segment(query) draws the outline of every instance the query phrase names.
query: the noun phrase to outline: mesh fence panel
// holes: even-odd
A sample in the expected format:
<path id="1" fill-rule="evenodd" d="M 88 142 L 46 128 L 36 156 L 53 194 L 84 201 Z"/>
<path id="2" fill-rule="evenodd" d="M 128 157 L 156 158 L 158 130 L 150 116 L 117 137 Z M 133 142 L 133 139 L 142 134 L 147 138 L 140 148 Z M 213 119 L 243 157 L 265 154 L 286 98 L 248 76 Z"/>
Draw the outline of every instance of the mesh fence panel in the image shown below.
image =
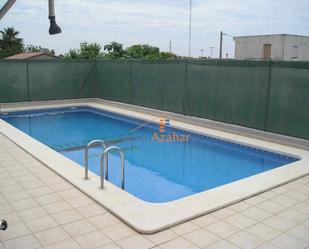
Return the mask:
<path id="1" fill-rule="evenodd" d="M 29 60 L 29 80 L 30 96 L 31 100 L 42 100 L 65 99 L 83 97 L 95 97 L 100 96 L 99 84 L 97 84 L 96 70 L 96 66 L 94 61 L 72 60 Z"/>
<path id="2" fill-rule="evenodd" d="M 32 100 L 46 100 L 91 97 L 95 97 L 127 103 L 225 122 L 292 136 L 309 139 L 309 62 L 266 62 L 232 61 L 170 60 L 118 60 L 112 61 L 96 60 L 16 60 L 12 61 L 0 60 L 0 102 L 14 102 Z"/>
<path id="3" fill-rule="evenodd" d="M 269 70 L 269 63 L 261 62 L 257 63 L 243 62 L 236 62 L 204 61 L 206 62 L 191 61 L 188 65 L 188 76 L 186 94 L 187 92 L 185 114 L 209 119 L 261 129 L 264 129 L 264 121 L 266 113 L 266 106 Z"/>
<path id="4" fill-rule="evenodd" d="M 0 60 L 0 102 L 12 102 L 27 101 L 28 99 L 27 74 L 27 63 L 23 61 L 16 61 Z"/>
<path id="5" fill-rule="evenodd" d="M 273 132 L 279 133 L 302 138 L 309 139 L 309 63 L 295 62 L 292 63 L 274 62 L 272 69 L 270 87 L 269 103 L 268 112 L 266 123 L 266 130 Z"/>

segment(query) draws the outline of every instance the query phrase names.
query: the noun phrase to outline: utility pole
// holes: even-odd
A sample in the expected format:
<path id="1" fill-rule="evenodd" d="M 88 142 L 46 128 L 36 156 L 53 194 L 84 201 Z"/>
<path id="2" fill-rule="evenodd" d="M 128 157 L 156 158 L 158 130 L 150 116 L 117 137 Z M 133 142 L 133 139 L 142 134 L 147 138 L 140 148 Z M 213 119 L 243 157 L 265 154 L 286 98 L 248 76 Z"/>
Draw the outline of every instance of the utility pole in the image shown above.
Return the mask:
<path id="1" fill-rule="evenodd" d="M 0 10 L 0 21 L 4 16 L 14 4 L 15 4 L 16 0 L 8 0 L 3 6 Z"/>
<path id="2" fill-rule="evenodd" d="M 190 0 L 190 7 L 189 22 L 189 57 L 191 57 L 191 45 L 192 29 L 192 0 Z"/>
<path id="3" fill-rule="evenodd" d="M 170 39 L 169 44 L 169 52 L 172 53 L 172 41 Z"/>
<path id="4" fill-rule="evenodd" d="M 211 60 L 213 57 L 213 51 L 214 47 L 210 47 L 211 51 Z"/>
<path id="5" fill-rule="evenodd" d="M 223 36 L 224 34 L 222 30 L 220 33 L 220 46 L 219 55 L 219 59 L 222 59 L 222 55 L 223 45 Z"/>
<path id="6" fill-rule="evenodd" d="M 202 53 L 202 57 L 201 58 L 205 57 L 204 56 L 204 49 L 203 49 L 198 50 Z"/>

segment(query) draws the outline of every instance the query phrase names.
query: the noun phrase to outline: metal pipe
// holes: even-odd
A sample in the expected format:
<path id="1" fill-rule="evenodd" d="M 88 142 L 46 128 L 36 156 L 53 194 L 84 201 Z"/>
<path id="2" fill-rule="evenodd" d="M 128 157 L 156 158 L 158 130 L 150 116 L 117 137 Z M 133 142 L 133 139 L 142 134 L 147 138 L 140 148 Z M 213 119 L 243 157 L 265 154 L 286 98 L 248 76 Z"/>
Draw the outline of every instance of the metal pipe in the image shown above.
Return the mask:
<path id="1" fill-rule="evenodd" d="M 49 17 L 53 17 L 51 16 L 55 17 L 55 13 L 54 0 L 49 0 Z"/>
<path id="2" fill-rule="evenodd" d="M 121 159 L 121 188 L 124 189 L 125 189 L 125 171 L 124 158 L 124 154 L 120 148 L 115 146 L 111 146 L 104 150 L 104 151 L 102 154 L 100 162 L 100 189 L 103 189 L 104 187 L 104 171 L 107 172 L 108 172 L 108 159 L 107 157 L 109 152 L 114 151 L 118 151 L 120 155 Z"/>
<path id="3" fill-rule="evenodd" d="M 14 4 L 15 4 L 16 0 L 8 0 L 3 6 L 0 11 L 0 21 Z"/>
<path id="4" fill-rule="evenodd" d="M 87 180 L 89 179 L 88 175 L 89 167 L 89 159 L 88 161 L 89 156 L 88 153 L 90 148 L 94 147 L 96 145 L 100 145 L 104 148 L 102 149 L 105 150 L 107 149 L 107 147 L 104 141 L 102 140 L 94 140 L 92 141 L 86 146 L 84 154 L 84 160 L 85 174 L 85 178 L 83 179 Z"/>

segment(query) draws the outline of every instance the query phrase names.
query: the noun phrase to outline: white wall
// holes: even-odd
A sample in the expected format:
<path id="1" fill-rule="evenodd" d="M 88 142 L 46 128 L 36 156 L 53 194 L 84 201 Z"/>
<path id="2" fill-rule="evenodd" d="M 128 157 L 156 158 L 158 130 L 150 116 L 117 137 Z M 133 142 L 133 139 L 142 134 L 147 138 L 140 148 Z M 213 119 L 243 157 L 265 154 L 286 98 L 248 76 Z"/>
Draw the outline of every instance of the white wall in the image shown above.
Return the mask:
<path id="1" fill-rule="evenodd" d="M 309 37 L 301 36 L 295 36 L 287 35 L 285 39 L 284 51 L 285 57 L 284 55 L 284 60 L 291 61 L 291 60 L 296 61 L 309 61 Z M 297 46 L 298 48 L 298 58 L 292 58 L 294 55 L 293 46 Z"/>
<path id="2" fill-rule="evenodd" d="M 263 44 L 272 44 L 271 53 L 271 60 L 282 60 L 291 61 L 295 53 L 295 48 L 292 47 L 297 45 L 298 49 L 298 58 L 294 58 L 293 61 L 302 61 L 306 60 L 309 61 L 309 37 L 304 36 L 286 35 L 268 35 L 264 36 L 255 36 L 239 37 L 235 37 L 235 59 L 241 60 L 252 59 L 263 59 Z"/>

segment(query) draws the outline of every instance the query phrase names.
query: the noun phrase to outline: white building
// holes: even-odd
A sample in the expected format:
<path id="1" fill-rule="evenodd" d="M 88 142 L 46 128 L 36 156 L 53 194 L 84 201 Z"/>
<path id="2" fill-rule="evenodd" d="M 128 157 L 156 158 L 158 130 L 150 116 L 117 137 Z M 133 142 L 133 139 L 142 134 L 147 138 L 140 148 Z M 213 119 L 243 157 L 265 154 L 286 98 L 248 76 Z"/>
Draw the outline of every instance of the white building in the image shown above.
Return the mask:
<path id="1" fill-rule="evenodd" d="M 282 34 L 276 35 L 268 35 L 248 36 L 244 36 L 234 37 L 235 45 L 235 59 L 240 60 L 268 60 L 266 59 L 289 61 L 309 61 L 309 36 L 305 36 Z"/>

